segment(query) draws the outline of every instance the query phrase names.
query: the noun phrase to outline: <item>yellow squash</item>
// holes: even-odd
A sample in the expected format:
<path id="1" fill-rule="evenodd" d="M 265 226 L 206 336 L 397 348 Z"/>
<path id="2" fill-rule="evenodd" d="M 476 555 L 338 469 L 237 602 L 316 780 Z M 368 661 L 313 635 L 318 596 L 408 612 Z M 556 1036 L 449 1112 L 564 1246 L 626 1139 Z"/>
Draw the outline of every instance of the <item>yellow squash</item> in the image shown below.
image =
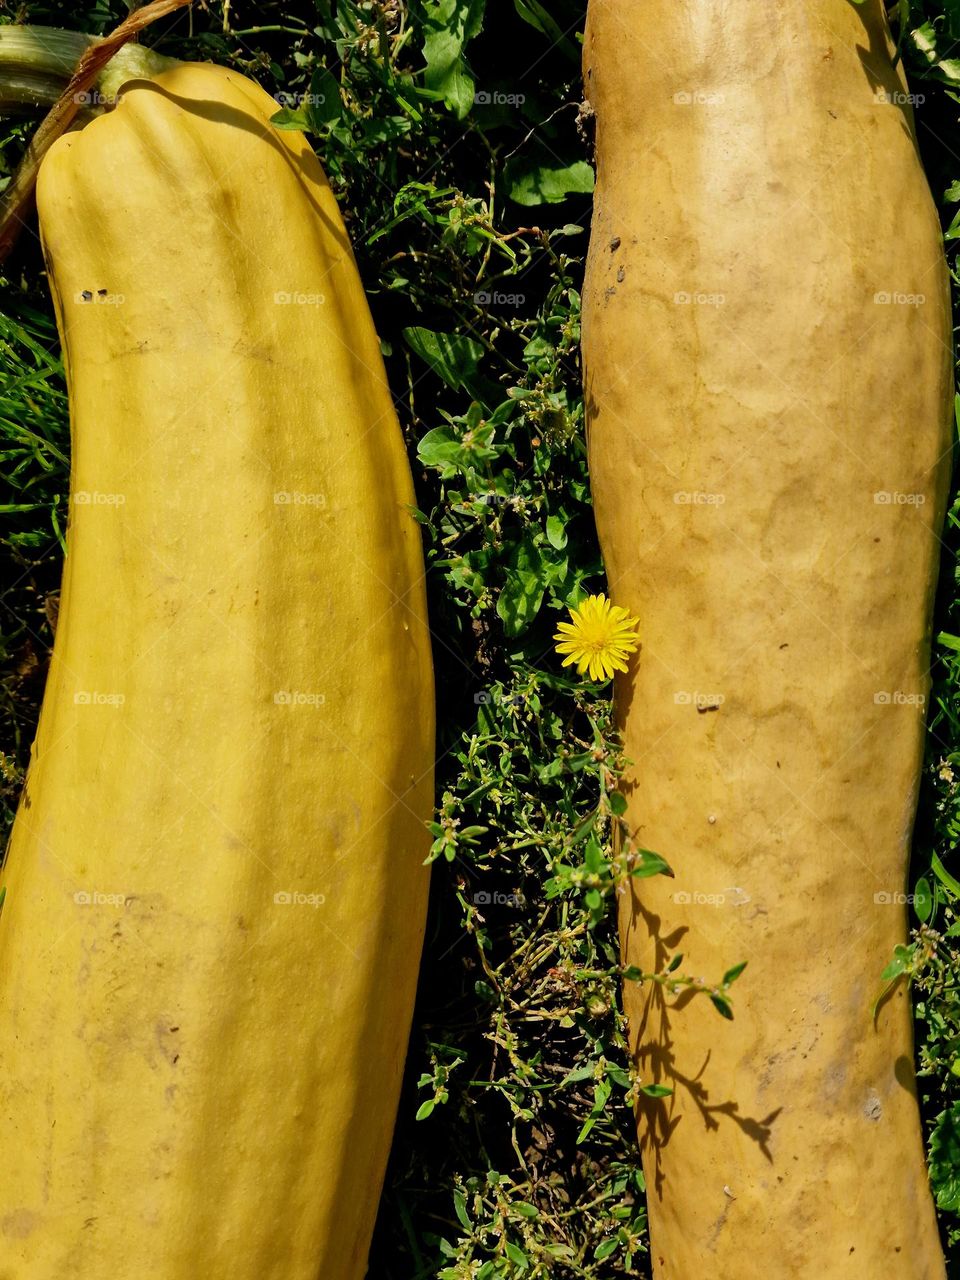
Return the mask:
<path id="1" fill-rule="evenodd" d="M 901 987 L 871 1020 L 881 970 L 906 934 L 906 877 L 923 742 L 930 620 L 951 443 L 951 325 L 940 229 L 917 151 L 910 103 L 879 0 L 728 4 L 718 0 L 591 0 L 585 47 L 586 90 L 597 117 L 598 182 L 585 302 L 584 350 L 592 490 L 613 599 L 641 617 L 642 649 L 616 693 L 629 758 L 629 817 L 638 841 L 669 859 L 677 879 L 642 880 L 621 902 L 624 959 L 650 970 L 682 952 L 684 972 L 714 981 L 734 963 L 750 962 L 733 991 L 736 1020 L 722 1023 L 709 1003 L 629 984 L 625 996 L 640 1075 L 674 1091 L 643 1104 L 638 1120 L 648 1187 L 653 1273 L 657 1280 L 745 1280 L 794 1277 L 941 1280 L 944 1271 L 918 1121 L 908 994 Z"/>
<path id="2" fill-rule="evenodd" d="M 412 483 L 373 325 L 335 200 L 305 139 L 269 125 L 277 103 L 240 75 L 208 65 L 186 65 L 126 86 L 116 108 L 59 141 L 42 164 L 38 195 L 42 236 L 67 364 L 73 436 L 70 522 L 61 614 L 37 740 L 4 874 L 6 897 L 0 927 L 0 1280 L 358 1280 L 363 1274 L 391 1133 L 409 1028 L 427 895 L 425 822 L 432 808 L 433 692 L 419 531 L 410 513 Z"/>

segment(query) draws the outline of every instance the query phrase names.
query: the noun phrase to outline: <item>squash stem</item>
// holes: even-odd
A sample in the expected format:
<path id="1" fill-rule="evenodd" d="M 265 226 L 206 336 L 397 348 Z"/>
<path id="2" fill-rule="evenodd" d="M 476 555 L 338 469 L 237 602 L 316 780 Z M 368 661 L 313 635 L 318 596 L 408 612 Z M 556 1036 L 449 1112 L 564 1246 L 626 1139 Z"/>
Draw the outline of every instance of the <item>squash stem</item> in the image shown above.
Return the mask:
<path id="1" fill-rule="evenodd" d="M 21 164 L 0 198 L 0 263 L 4 260 L 15 243 L 32 207 L 37 175 L 41 161 L 55 141 L 72 126 L 79 113 L 91 104 L 99 105 L 97 94 L 109 104 L 124 81 L 154 74 L 159 70 L 176 64 L 137 45 L 127 46 L 145 26 L 182 8 L 192 0 L 153 0 L 133 12 L 108 36 L 103 39 L 63 32 L 54 40 L 45 29 L 30 28 L 1 27 L 0 32 L 18 32 L 7 40 L 12 64 L 22 72 L 25 58 L 29 69 L 60 67 L 65 85 L 31 139 Z M 72 53 L 80 52 L 74 64 L 62 71 L 63 62 L 72 56 L 68 40 L 73 39 Z"/>
<path id="2" fill-rule="evenodd" d="M 81 58 L 87 51 L 104 43 L 102 38 L 83 33 L 39 26 L 9 24 L 0 26 L 0 115 L 7 114 L 11 108 L 22 109 L 26 104 L 49 108 L 55 104 L 74 73 Z M 138 44 L 131 43 L 122 46 L 98 73 L 95 82 L 99 95 L 108 102 L 115 96 L 122 83 L 135 78 L 151 77 L 178 64 L 177 60 L 160 55 Z M 90 94 L 93 104 L 97 103 L 97 95 Z"/>

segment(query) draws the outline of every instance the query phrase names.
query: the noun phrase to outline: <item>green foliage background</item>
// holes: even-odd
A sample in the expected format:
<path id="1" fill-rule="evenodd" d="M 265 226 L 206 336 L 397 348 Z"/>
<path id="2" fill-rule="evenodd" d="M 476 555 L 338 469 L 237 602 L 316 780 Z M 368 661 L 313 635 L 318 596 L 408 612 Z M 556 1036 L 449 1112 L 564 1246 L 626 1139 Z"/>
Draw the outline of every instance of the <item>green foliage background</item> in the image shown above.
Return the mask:
<path id="1" fill-rule="evenodd" d="M 235 64 L 279 96 L 277 126 L 308 129 L 340 199 L 375 317 L 412 460 L 428 556 L 438 685 L 442 690 L 432 906 L 405 1092 L 370 1265 L 374 1280 L 546 1277 L 567 1280 L 648 1275 L 644 1208 L 631 1105 L 638 1087 L 626 1059 L 614 917 L 615 892 L 627 873 L 610 840 L 622 809 L 607 689 L 571 681 L 552 652 L 551 634 L 566 605 L 604 585 L 587 489 L 578 357 L 580 294 L 592 185 L 589 122 L 580 109 L 579 59 L 585 0 L 312 0 L 222 5 L 218 0 L 152 29 L 144 40 L 170 55 Z M 37 240 L 27 236 L 8 268 L 0 302 L 0 447 L 8 489 L 0 511 L 2 788 L 5 821 L 11 821 L 38 709 L 55 621 L 66 507 L 69 444 L 65 392 Z M 877 979 L 915 981 L 921 1078 L 934 1184 L 951 1253 L 960 1253 L 960 1018 L 956 910 L 960 891 L 960 584 L 956 575 L 960 497 L 950 513 L 939 600 L 936 681 L 917 844 L 917 933 L 896 957 L 877 956 Z M 918 110 L 922 147 L 952 249 L 960 233 L 960 3 L 956 0 L 897 4 Z M 4 18 L 102 33 L 126 14 L 124 5 L 97 3 L 0 5 Z M 0 127 L 0 172 L 10 174 L 31 124 L 29 118 Z"/>

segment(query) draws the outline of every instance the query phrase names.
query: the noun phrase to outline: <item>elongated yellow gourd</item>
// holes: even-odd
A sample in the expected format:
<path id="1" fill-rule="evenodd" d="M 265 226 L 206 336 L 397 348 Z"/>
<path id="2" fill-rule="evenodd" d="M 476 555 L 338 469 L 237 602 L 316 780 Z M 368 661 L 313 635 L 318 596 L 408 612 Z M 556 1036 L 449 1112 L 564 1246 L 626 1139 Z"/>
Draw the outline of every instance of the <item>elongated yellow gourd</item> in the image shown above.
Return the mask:
<path id="1" fill-rule="evenodd" d="M 749 965 L 732 992 L 736 1020 L 721 1023 L 710 1004 L 631 984 L 624 993 L 641 1077 L 672 1087 L 671 1097 L 645 1101 L 638 1119 L 648 1187 L 653 1273 L 657 1280 L 745 1280 L 794 1277 L 941 1280 L 944 1270 L 922 1148 L 913 1074 L 909 999 L 902 988 L 870 1019 L 881 970 L 906 934 L 905 883 L 922 748 L 931 609 L 950 450 L 951 338 L 948 286 L 937 217 L 918 158 L 910 107 L 879 0 L 731 4 L 716 0 L 591 0 L 585 48 L 586 87 L 597 118 L 598 185 L 585 298 L 584 338 L 590 462 L 597 520 L 613 599 L 641 617 L 642 650 L 616 692 L 631 767 L 628 812 L 639 843 L 669 859 L 677 879 L 643 880 L 622 902 L 624 959 L 649 971 L 682 952 L 684 972 L 714 980 L 739 961 Z"/>
<path id="2" fill-rule="evenodd" d="M 268 125 L 277 104 L 242 76 L 212 66 L 188 65 L 125 86 L 118 107 L 57 143 L 42 165 L 38 196 L 43 241 L 66 359 L 73 431 L 71 510 L 62 609 L 37 740 L 4 874 L 6 898 L 0 923 L 0 1279 L 26 1280 L 359 1280 L 363 1273 L 394 1116 L 412 1008 L 427 890 L 425 825 L 432 802 L 433 692 L 419 533 L 410 512 L 412 484 L 374 329 L 336 202 L 305 139 Z"/>

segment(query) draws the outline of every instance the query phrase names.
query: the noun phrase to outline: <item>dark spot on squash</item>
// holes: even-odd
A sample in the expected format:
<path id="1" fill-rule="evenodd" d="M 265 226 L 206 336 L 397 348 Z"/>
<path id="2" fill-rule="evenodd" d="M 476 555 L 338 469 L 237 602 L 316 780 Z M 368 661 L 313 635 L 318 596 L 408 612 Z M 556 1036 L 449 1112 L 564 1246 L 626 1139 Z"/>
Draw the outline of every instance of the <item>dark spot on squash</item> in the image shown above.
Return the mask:
<path id="1" fill-rule="evenodd" d="M 611 253 L 615 253 L 621 244 L 621 237 L 617 236 L 612 239 L 609 246 Z"/>

